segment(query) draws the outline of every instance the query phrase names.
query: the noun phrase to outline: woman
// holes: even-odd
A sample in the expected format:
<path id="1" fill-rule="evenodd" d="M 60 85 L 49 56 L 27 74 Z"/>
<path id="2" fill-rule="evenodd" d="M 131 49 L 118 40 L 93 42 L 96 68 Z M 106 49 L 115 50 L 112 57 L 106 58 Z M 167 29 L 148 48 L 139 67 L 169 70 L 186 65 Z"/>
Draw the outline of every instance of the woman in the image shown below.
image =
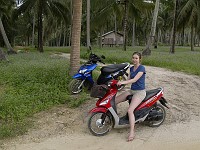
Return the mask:
<path id="1" fill-rule="evenodd" d="M 133 94 L 133 96 L 130 104 L 128 109 L 128 113 L 130 126 L 130 132 L 127 141 L 131 141 L 134 139 L 135 135 L 134 131 L 135 119 L 134 113 L 133 113 L 135 109 L 142 101 L 145 97 L 146 96 L 145 83 L 145 74 L 146 74 L 144 66 L 140 64 L 141 62 L 141 54 L 138 52 L 134 52 L 132 56 L 132 62 L 134 66 L 133 65 L 130 69 L 130 73 L 128 79 L 125 81 L 120 81 L 118 82 L 118 86 L 122 85 L 123 84 L 131 84 L 131 90 L 127 91 L 116 97 L 116 104 L 117 104 L 126 100 L 126 97 L 131 94 Z"/>

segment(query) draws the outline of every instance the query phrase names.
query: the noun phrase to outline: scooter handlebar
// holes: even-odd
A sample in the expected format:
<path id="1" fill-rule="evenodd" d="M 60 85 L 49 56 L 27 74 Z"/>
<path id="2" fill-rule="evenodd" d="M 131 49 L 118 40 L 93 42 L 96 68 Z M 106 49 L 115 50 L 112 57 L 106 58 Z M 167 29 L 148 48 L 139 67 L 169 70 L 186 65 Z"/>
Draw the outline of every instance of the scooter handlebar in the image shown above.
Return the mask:
<path id="1" fill-rule="evenodd" d="M 93 53 L 91 53 L 89 57 L 89 61 L 91 62 L 95 62 L 93 63 L 99 62 L 105 64 L 102 60 L 103 59 L 105 59 L 105 56 L 101 55 L 103 56 L 100 57 Z M 102 59 L 101 60 L 101 58 L 102 58 Z"/>
<path id="2" fill-rule="evenodd" d="M 112 81 L 107 84 L 110 86 L 116 86 L 118 88 L 119 87 L 117 83 L 118 83 L 118 80 L 113 79 Z"/>
<path id="3" fill-rule="evenodd" d="M 126 85 L 124 84 L 118 85 L 118 81 L 119 82 L 117 79 L 115 85 L 117 88 L 118 89 L 122 86 Z"/>

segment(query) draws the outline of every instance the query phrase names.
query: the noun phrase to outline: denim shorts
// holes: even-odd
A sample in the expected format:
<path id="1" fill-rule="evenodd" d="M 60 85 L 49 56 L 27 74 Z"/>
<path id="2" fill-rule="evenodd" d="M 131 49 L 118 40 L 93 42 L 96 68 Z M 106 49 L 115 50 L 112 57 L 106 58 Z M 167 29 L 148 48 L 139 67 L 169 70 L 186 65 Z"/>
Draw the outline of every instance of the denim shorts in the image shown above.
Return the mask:
<path id="1" fill-rule="evenodd" d="M 131 95 L 132 93 L 133 95 L 132 99 L 136 99 L 143 100 L 146 96 L 146 90 L 131 90 L 129 91 Z"/>

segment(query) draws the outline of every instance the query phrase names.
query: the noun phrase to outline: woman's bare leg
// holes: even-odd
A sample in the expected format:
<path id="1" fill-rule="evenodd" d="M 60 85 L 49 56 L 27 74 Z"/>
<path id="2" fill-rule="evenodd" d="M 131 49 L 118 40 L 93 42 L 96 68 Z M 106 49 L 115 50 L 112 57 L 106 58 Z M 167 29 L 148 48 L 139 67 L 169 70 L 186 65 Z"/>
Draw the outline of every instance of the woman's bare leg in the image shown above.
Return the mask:
<path id="1" fill-rule="evenodd" d="M 130 131 L 129 136 L 127 141 L 132 141 L 133 140 L 135 135 L 134 131 L 135 121 L 135 117 L 133 113 L 136 107 L 140 104 L 142 100 L 138 99 L 132 99 L 128 109 L 129 120 L 130 126 Z"/>
<path id="2" fill-rule="evenodd" d="M 116 105 L 120 103 L 121 102 L 125 101 L 127 96 L 131 94 L 129 93 L 131 92 L 128 91 L 124 92 L 115 98 L 115 101 Z"/>

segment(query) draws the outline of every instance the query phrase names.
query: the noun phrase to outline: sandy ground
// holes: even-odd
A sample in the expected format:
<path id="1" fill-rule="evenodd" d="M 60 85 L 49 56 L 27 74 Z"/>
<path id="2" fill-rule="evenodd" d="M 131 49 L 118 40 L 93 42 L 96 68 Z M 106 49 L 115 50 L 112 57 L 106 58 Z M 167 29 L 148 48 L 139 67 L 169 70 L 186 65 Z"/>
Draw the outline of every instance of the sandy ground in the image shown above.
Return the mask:
<path id="1" fill-rule="evenodd" d="M 91 108 L 95 106 L 96 98 L 88 101 L 78 108 L 74 109 L 69 109 L 62 105 L 54 108 L 48 111 L 42 112 L 36 115 L 35 116 L 34 127 L 25 135 L 4 141 L 0 141 L 0 149 L 5 150 L 80 150 L 119 150 L 123 149 L 128 150 L 161 150 L 159 149 L 166 150 L 172 149 L 181 150 L 200 150 L 200 79 L 199 77 L 178 72 L 173 72 L 165 69 L 146 66 L 147 74 L 147 90 L 159 87 L 164 87 L 164 96 L 169 103 L 170 108 L 167 112 L 166 120 L 160 127 L 154 128 L 149 127 L 142 124 L 136 124 L 136 138 L 131 142 L 126 142 L 128 134 L 129 128 L 113 129 L 107 135 L 100 137 L 93 136 L 89 131 L 87 127 L 87 113 Z M 123 116 L 126 112 L 128 106 L 126 101 L 118 106 L 119 115 Z"/>

